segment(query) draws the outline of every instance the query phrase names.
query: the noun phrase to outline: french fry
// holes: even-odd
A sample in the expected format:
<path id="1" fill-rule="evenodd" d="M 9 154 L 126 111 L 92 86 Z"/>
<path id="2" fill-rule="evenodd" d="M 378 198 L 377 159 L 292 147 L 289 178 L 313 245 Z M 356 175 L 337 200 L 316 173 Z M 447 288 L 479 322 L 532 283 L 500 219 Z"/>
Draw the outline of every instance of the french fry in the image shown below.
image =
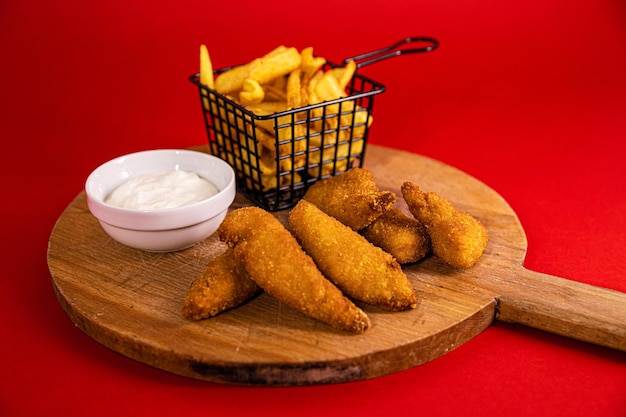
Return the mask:
<path id="1" fill-rule="evenodd" d="M 288 109 L 287 101 L 265 101 L 248 108 L 257 115 L 262 116 L 270 115 L 284 111 Z"/>
<path id="2" fill-rule="evenodd" d="M 214 88 L 214 83 L 213 68 L 209 53 L 207 48 L 204 44 L 200 46 L 200 83 L 212 89 Z"/>
<path id="3" fill-rule="evenodd" d="M 286 102 L 287 100 L 286 88 L 273 85 L 274 84 L 268 84 L 263 87 L 265 94 L 265 101 L 274 102 Z M 278 79 L 282 80 L 285 78 L 281 77 Z"/>
<path id="4" fill-rule="evenodd" d="M 241 103 L 246 106 L 251 105 L 255 105 L 260 103 L 264 100 L 265 96 L 264 90 L 258 82 L 252 79 L 247 79 L 243 81 L 242 90 L 239 94 L 239 98 Z"/>
<path id="5" fill-rule="evenodd" d="M 350 81 L 353 77 L 356 71 L 356 63 L 353 61 L 349 61 L 344 67 L 337 67 L 330 70 L 328 72 L 335 76 L 342 90 L 345 90 Z"/>
<path id="6" fill-rule="evenodd" d="M 285 52 L 288 48 L 286 46 L 282 45 L 280 45 L 263 56 L 263 58 L 269 58 L 280 54 Z"/>
<path id="7" fill-rule="evenodd" d="M 301 95 L 301 82 L 302 72 L 299 68 L 290 73 L 287 80 L 286 89 L 286 96 L 287 104 L 289 108 L 296 108 L 301 107 L 303 103 Z"/>
<path id="8" fill-rule="evenodd" d="M 315 86 L 315 91 L 318 97 L 323 101 L 327 101 L 337 99 L 346 96 L 345 90 L 342 89 L 336 77 L 331 73 L 326 71 L 321 77 Z"/>
<path id="9" fill-rule="evenodd" d="M 213 68 L 212 64 L 207 47 L 203 44 L 200 48 L 200 82 L 204 85 L 211 89 L 215 88 L 214 87 L 214 81 Z M 208 110 L 209 107 L 209 102 L 208 98 L 203 98 L 203 107 Z M 211 109 L 213 113 L 216 113 L 216 109 L 214 105 Z"/>
<path id="10" fill-rule="evenodd" d="M 249 75 L 249 77 L 261 84 L 270 82 L 277 78 L 288 74 L 299 67 L 301 63 L 301 57 L 296 48 L 287 48 L 287 49 L 262 58 L 259 60 L 258 64 L 251 68 Z"/>
<path id="11" fill-rule="evenodd" d="M 275 79 L 270 83 L 266 84 L 267 87 L 276 88 L 274 89 L 280 90 L 283 92 L 286 90 L 287 78 L 288 77 L 279 77 Z"/>
<path id="12" fill-rule="evenodd" d="M 258 66 L 261 60 L 260 57 L 248 63 L 240 66 L 237 66 L 233 68 L 218 75 L 218 76 L 215 80 L 215 88 L 218 93 L 226 95 L 242 89 L 243 84 L 246 79 L 250 78 L 250 75 L 254 68 Z"/>
<path id="13" fill-rule="evenodd" d="M 302 62 L 301 66 L 304 74 L 310 77 L 317 71 L 321 69 L 326 62 L 325 58 L 319 57 L 314 57 L 312 47 L 306 47 L 301 52 L 301 56 Z"/>

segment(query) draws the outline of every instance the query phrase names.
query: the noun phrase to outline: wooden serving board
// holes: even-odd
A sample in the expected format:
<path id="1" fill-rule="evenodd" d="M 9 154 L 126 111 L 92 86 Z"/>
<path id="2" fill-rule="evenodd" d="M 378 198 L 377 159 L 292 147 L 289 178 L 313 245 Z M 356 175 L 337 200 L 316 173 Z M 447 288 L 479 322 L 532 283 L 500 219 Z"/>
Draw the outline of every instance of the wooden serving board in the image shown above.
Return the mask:
<path id="1" fill-rule="evenodd" d="M 520 323 L 550 332 L 620 350 L 626 351 L 626 294 L 526 270 L 522 265 L 528 245 L 521 224 L 510 206 L 492 189 L 457 169 L 425 157 L 370 144 L 365 166 L 372 171 L 380 188 L 394 191 L 401 197 L 400 186 L 405 181 L 413 181 L 427 191 L 434 191 L 449 199 L 456 207 L 477 217 L 488 228 L 490 240 L 483 256 L 475 266 L 467 270 L 451 269 L 432 257 L 404 268 L 418 295 L 419 304 L 416 309 L 395 314 L 361 304 L 370 317 L 373 326 L 362 335 L 354 335 L 335 330 L 285 306 L 267 294 L 263 294 L 241 307 L 200 322 L 186 321 L 180 312 L 183 299 L 189 286 L 210 259 L 226 248 L 215 236 L 187 250 L 166 254 L 147 253 L 124 246 L 109 238 L 88 210 L 84 193 L 80 193 L 59 218 L 50 237 L 48 259 L 53 285 L 60 303 L 73 322 L 88 335 L 113 350 L 141 362 L 180 375 L 208 381 L 257 385 L 296 385 L 334 383 L 368 379 L 411 368 L 441 356 L 473 338 L 496 320 Z M 238 196 L 232 208 L 251 204 L 244 198 Z M 275 214 L 284 222 L 287 211 Z"/>

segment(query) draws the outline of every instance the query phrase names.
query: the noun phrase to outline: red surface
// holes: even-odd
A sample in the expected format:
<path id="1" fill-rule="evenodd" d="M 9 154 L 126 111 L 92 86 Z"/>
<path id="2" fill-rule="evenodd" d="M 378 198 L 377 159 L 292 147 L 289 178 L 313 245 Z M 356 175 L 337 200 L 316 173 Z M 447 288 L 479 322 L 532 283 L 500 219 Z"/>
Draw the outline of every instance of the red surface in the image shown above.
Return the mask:
<path id="1" fill-rule="evenodd" d="M 282 2 L 271 5 L 255 1 L 104 2 L 3 0 L 0 4 L 0 134 L 5 145 L 2 156 L 3 200 L 0 210 L 2 240 L 0 279 L 0 416 L 83 415 L 281 415 L 368 416 L 402 412 L 406 415 L 626 416 L 626 354 L 514 325 L 498 323 L 448 355 L 422 366 L 375 380 L 330 386 L 287 388 L 254 388 L 214 384 L 186 379 L 134 362 L 96 343 L 73 325 L 55 299 L 46 262 L 46 244 L 56 219 L 82 188 L 87 174 L 103 161 L 128 152 L 152 148 L 187 147 L 205 142 L 198 97 L 187 76 L 198 69 L 198 45 L 207 43 L 216 67 L 242 62 L 283 43 L 301 48 L 313 44 L 317 53 L 334 60 L 390 44 L 406 36 L 427 35 L 439 38 L 442 47 L 433 54 L 397 58 L 363 69 L 363 73 L 386 84 L 389 90 L 376 99 L 371 141 L 433 157 L 473 175 L 499 192 L 517 212 L 528 235 L 527 268 L 626 292 L 625 156 L 626 118 L 626 4 L 622 0 L 436 1 L 421 0 Z"/>

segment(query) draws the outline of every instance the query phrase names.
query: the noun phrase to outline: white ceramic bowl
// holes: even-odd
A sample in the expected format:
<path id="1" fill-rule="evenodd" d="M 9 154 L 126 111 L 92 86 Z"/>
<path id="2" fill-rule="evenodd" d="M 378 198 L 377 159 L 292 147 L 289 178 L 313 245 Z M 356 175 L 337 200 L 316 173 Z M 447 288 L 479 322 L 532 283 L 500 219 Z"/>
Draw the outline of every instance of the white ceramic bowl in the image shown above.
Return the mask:
<path id="1" fill-rule="evenodd" d="M 198 151 L 166 149 L 142 151 L 119 157 L 105 163 L 94 170 L 86 180 L 85 187 L 88 206 L 91 212 L 99 221 L 104 230 L 115 240 L 127 246 L 152 252 L 169 252 L 185 249 L 207 238 L 215 232 L 223 220 L 236 195 L 235 175 L 233 169 L 222 159 Z M 181 207 L 152 210 L 137 210 L 118 207 L 104 202 L 107 196 L 121 184 L 138 175 L 161 172 L 179 170 L 196 172 L 200 176 L 214 184 L 220 190 L 217 194 L 202 201 Z"/>

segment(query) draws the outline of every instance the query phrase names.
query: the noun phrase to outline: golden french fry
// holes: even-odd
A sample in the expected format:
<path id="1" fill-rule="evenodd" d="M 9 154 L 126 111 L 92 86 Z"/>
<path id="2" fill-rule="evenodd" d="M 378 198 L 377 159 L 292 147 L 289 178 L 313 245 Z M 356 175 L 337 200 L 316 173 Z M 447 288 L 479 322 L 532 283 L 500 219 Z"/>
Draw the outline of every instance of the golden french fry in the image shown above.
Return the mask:
<path id="1" fill-rule="evenodd" d="M 266 190 L 278 188 L 288 186 L 291 184 L 297 183 L 302 181 L 301 175 L 297 172 L 291 172 L 285 171 L 280 175 L 278 180 L 276 175 L 267 178 L 267 182 L 263 182 Z"/>
<path id="2" fill-rule="evenodd" d="M 279 77 L 273 80 L 269 83 L 264 84 L 267 85 L 265 86 L 271 87 L 284 92 L 286 89 L 287 80 L 287 76 L 283 76 L 285 77 Z"/>
<path id="3" fill-rule="evenodd" d="M 212 64 L 207 47 L 203 44 L 200 48 L 200 82 L 204 85 L 211 89 L 215 88 L 214 87 L 214 81 L 213 68 Z M 203 107 L 208 110 L 210 100 L 206 96 L 203 100 Z M 217 112 L 214 104 L 211 109 L 214 114 Z"/>
<path id="4" fill-rule="evenodd" d="M 295 123 L 296 121 L 295 115 L 285 115 L 277 118 L 277 125 L 273 128 L 279 141 L 279 142 L 288 141 L 294 141 L 294 151 L 300 151 L 305 149 L 300 144 L 305 141 L 300 140 L 306 135 L 306 128 L 304 124 Z M 286 144 L 290 147 L 292 145 Z"/>
<path id="5" fill-rule="evenodd" d="M 260 150 L 261 156 L 259 160 L 259 167 L 263 175 L 274 175 L 276 172 L 276 154 L 273 149 L 262 146 Z"/>
<path id="6" fill-rule="evenodd" d="M 209 53 L 207 48 L 204 44 L 200 46 L 200 83 L 212 89 L 214 88 L 214 83 L 213 68 Z"/>
<path id="7" fill-rule="evenodd" d="M 301 67 L 304 73 L 309 77 L 310 77 L 317 71 L 321 69 L 326 62 L 325 58 L 319 57 L 314 57 L 312 47 L 306 47 L 301 52 L 301 56 L 302 62 Z"/>
<path id="8" fill-rule="evenodd" d="M 333 148 L 326 148 L 321 151 L 317 150 L 311 151 L 309 155 L 309 162 L 312 166 L 307 171 L 310 176 L 315 177 L 322 177 L 347 171 L 349 167 L 348 163 L 349 163 L 348 159 L 339 159 L 339 153 Z"/>
<path id="9" fill-rule="evenodd" d="M 323 99 L 319 98 L 316 92 L 317 85 L 325 73 L 318 71 L 318 72 L 314 73 L 310 79 L 307 87 L 307 91 L 309 98 L 309 104 L 315 104 L 320 103 Z"/>
<path id="10" fill-rule="evenodd" d="M 239 94 L 239 98 L 241 103 L 245 106 L 254 105 L 261 103 L 265 97 L 265 93 L 263 89 L 257 81 L 250 79 L 246 79 L 243 83 L 242 90 Z"/>
<path id="11" fill-rule="evenodd" d="M 331 73 L 325 72 L 316 84 L 315 89 L 316 97 L 322 102 L 338 99 L 344 97 L 345 93 L 341 88 L 336 78 Z M 334 131 L 339 125 L 338 117 L 340 108 L 339 104 L 331 104 L 317 110 L 316 114 L 320 117 L 325 116 L 325 131 L 328 130 L 330 135 L 337 135 Z"/>
<path id="12" fill-rule="evenodd" d="M 349 61 L 344 67 L 337 67 L 330 70 L 328 72 L 334 75 L 342 89 L 345 89 L 348 84 L 353 77 L 356 71 L 356 63 L 353 61 Z"/>
<path id="13" fill-rule="evenodd" d="M 345 91 L 341 87 L 336 77 L 330 72 L 325 72 L 322 76 L 317 83 L 315 87 L 315 91 L 318 97 L 323 101 L 327 101 L 337 99 L 346 96 Z"/>
<path id="14" fill-rule="evenodd" d="M 256 138 L 259 142 L 259 144 L 269 149 L 276 150 L 276 140 L 274 134 L 265 128 L 264 125 L 259 124 L 255 130 Z M 270 128 L 271 130 L 271 125 Z"/>
<path id="15" fill-rule="evenodd" d="M 283 53 L 288 49 L 287 47 L 283 45 L 279 45 L 279 46 L 269 52 L 262 57 L 267 58 Z"/>
<path id="16" fill-rule="evenodd" d="M 262 84 L 270 82 L 277 78 L 288 74 L 299 67 L 301 63 L 301 57 L 296 48 L 287 48 L 287 49 L 259 59 L 258 65 L 254 66 L 251 70 L 248 77 Z"/>
<path id="17" fill-rule="evenodd" d="M 345 68 L 345 70 L 339 80 L 340 81 L 340 85 L 345 89 L 352 79 L 357 70 L 357 66 L 355 61 L 348 61 L 348 62 L 344 68 Z"/>
<path id="18" fill-rule="evenodd" d="M 280 102 L 286 102 L 287 98 L 286 89 L 284 88 L 280 88 L 272 84 L 267 84 L 263 86 L 265 94 L 265 101 Z M 282 76 L 278 79 L 284 79 Z"/>
<path id="19" fill-rule="evenodd" d="M 275 101 L 269 102 L 265 101 L 249 108 L 252 112 L 259 116 L 264 116 L 269 115 L 287 110 L 288 106 L 286 101 Z"/>
<path id="20" fill-rule="evenodd" d="M 286 96 L 287 104 L 289 108 L 296 108 L 301 107 L 303 103 L 301 96 L 301 80 L 302 72 L 299 68 L 291 72 L 287 80 L 286 91 Z"/>
<path id="21" fill-rule="evenodd" d="M 234 67 L 218 75 L 218 76 L 215 80 L 215 90 L 221 94 L 229 94 L 241 89 L 245 80 L 249 78 L 251 73 L 259 64 L 261 59 L 258 58 L 246 64 Z"/>

